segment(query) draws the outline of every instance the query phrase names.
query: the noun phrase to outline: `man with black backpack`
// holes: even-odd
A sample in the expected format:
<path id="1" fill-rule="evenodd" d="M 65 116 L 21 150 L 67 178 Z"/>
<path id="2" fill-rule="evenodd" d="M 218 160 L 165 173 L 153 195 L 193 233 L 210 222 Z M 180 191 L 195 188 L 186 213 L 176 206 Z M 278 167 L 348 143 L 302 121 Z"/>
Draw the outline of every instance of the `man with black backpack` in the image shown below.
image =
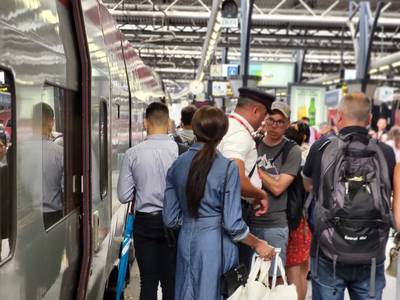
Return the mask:
<path id="1" fill-rule="evenodd" d="M 173 136 L 174 139 L 178 146 L 179 155 L 187 151 L 191 145 L 195 142 L 195 137 L 193 132 L 192 125 L 191 126 L 193 116 L 197 109 L 194 105 L 190 105 L 185 107 L 181 110 L 181 130 L 177 131 Z"/>
<path id="2" fill-rule="evenodd" d="M 313 191 L 315 202 L 315 209 L 312 217 L 315 224 L 311 252 L 312 300 L 340 300 L 344 298 L 344 289 L 348 289 L 351 299 L 382 299 L 382 292 L 385 285 L 384 267 L 385 251 L 389 230 L 392 225 L 392 219 L 390 198 L 392 193 L 392 183 L 395 160 L 393 151 L 386 145 L 370 138 L 366 129 L 371 119 L 371 103 L 363 93 L 353 93 L 344 97 L 339 104 L 336 122 L 340 136 L 321 139 L 312 145 L 303 172 L 304 182 L 306 190 Z"/>
<path id="3" fill-rule="evenodd" d="M 250 228 L 251 232 L 260 238 L 265 240 L 273 246 L 281 249 L 280 255 L 284 265 L 286 260 L 286 250 L 288 242 L 289 230 L 288 225 L 288 203 L 289 189 L 297 175 L 300 168 L 301 160 L 301 151 L 299 146 L 295 143 L 287 139 L 284 135 L 286 130 L 290 125 L 289 119 L 290 111 L 289 106 L 284 102 L 274 101 L 265 119 L 265 136 L 258 146 L 259 175 L 262 180 L 263 188 L 268 194 L 270 201 L 269 209 L 267 213 L 261 216 L 255 216 L 254 214 L 250 216 Z M 301 215 L 302 209 L 299 210 Z M 293 218 L 289 218 L 292 222 Z"/>

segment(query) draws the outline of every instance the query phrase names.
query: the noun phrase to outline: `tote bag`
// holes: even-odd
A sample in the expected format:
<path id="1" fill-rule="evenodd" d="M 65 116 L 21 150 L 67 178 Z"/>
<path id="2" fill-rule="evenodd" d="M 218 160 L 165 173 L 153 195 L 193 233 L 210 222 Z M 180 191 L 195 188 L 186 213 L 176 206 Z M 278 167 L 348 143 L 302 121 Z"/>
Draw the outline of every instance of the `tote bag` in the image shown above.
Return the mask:
<path id="1" fill-rule="evenodd" d="M 268 289 L 264 283 L 266 279 L 268 282 L 268 272 L 271 265 L 269 261 L 264 261 L 256 255 L 253 258 L 253 260 L 249 276 L 247 282 L 245 286 L 240 286 L 227 300 L 261 300 L 268 293 Z"/>
<path id="2" fill-rule="evenodd" d="M 266 294 L 261 300 L 297 300 L 297 294 L 296 287 L 292 284 L 289 285 L 286 279 L 285 269 L 279 254 L 280 249 L 276 249 L 277 255 L 276 253 L 275 259 L 274 270 L 272 282 L 271 287 Z M 279 268 L 284 284 L 282 285 L 276 285 L 277 277 L 277 271 Z"/>

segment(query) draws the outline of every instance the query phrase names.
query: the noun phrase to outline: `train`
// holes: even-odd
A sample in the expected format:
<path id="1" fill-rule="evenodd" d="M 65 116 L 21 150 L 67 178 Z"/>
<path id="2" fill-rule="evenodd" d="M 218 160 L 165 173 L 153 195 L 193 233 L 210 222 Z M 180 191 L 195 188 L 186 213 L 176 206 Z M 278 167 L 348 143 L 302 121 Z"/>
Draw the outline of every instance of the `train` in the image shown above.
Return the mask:
<path id="1" fill-rule="evenodd" d="M 0 121 L 7 130 L 7 156 L 0 159 L 0 299 L 113 299 L 124 226 L 128 208 L 118 201 L 116 189 L 120 166 L 125 151 L 143 139 L 145 134 L 143 126 L 144 111 L 149 102 L 161 100 L 165 95 L 162 83 L 158 75 L 141 60 L 133 45 L 123 35 L 105 6 L 98 0 L 1 0 L 0 8 Z M 51 133 L 42 136 L 49 124 Z"/>

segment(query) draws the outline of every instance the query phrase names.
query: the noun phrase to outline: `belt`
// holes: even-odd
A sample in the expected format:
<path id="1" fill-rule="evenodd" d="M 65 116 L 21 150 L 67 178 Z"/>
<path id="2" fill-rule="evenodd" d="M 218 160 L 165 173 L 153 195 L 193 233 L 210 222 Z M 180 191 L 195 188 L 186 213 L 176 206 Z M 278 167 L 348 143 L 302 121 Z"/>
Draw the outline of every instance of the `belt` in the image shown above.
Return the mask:
<path id="1" fill-rule="evenodd" d="M 147 212 L 143 212 L 137 211 L 134 213 L 138 216 L 158 216 L 162 215 L 162 211 Z"/>

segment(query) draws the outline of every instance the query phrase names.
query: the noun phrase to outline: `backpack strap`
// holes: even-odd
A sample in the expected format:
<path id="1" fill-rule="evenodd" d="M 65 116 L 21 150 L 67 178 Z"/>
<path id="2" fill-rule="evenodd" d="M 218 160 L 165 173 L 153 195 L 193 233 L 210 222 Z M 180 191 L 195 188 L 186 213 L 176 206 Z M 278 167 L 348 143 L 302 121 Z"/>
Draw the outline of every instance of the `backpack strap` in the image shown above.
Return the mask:
<path id="1" fill-rule="evenodd" d="M 285 141 L 283 145 L 275 156 L 272 158 L 271 163 L 274 163 L 278 157 L 282 154 L 282 165 L 284 164 L 287 158 L 290 151 L 293 147 L 297 145 L 295 142 L 287 139 L 285 139 Z"/>
<path id="2" fill-rule="evenodd" d="M 183 141 L 181 137 L 176 133 L 172 135 L 173 138 L 176 143 L 183 143 Z"/>
<path id="3" fill-rule="evenodd" d="M 330 144 L 332 141 L 331 137 L 330 139 L 329 137 L 318 149 L 318 151 L 323 152 L 325 150 L 326 146 Z"/>
<path id="4" fill-rule="evenodd" d="M 294 147 L 298 144 L 293 141 L 289 140 L 288 140 L 284 146 L 284 148 L 282 154 L 282 166 L 285 163 L 288 156 L 293 147 Z"/>
<path id="5" fill-rule="evenodd" d="M 278 157 L 283 153 L 285 147 L 288 142 L 286 139 L 283 145 L 271 160 L 271 162 L 270 160 L 271 164 L 275 162 Z"/>
<path id="6" fill-rule="evenodd" d="M 374 256 L 371 260 L 370 278 L 369 299 L 375 299 L 376 295 L 376 291 L 375 293 L 376 287 L 376 259 Z"/>

